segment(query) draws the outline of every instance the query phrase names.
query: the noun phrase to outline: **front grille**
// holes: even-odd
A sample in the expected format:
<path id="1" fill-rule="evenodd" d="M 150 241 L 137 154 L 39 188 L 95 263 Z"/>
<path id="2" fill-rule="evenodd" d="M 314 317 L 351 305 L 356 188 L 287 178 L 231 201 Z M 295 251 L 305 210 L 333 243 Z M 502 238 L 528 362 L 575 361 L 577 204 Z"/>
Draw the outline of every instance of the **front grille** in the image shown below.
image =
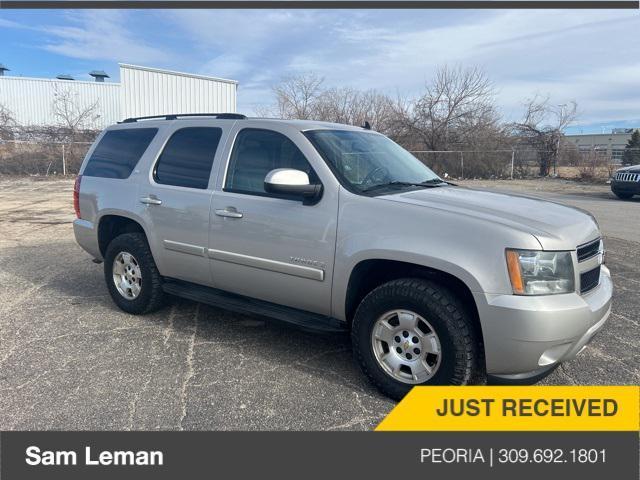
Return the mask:
<path id="1" fill-rule="evenodd" d="M 580 275 L 580 293 L 583 294 L 595 288 L 599 284 L 600 270 L 600 266 L 597 267 L 589 271 L 585 272 Z"/>
<path id="2" fill-rule="evenodd" d="M 616 182 L 617 181 L 628 182 L 636 182 L 640 181 L 640 173 L 616 172 L 615 177 Z"/>
<path id="3" fill-rule="evenodd" d="M 584 261 L 596 255 L 600 252 L 600 238 L 593 241 L 577 247 L 577 257 L 579 262 Z"/>

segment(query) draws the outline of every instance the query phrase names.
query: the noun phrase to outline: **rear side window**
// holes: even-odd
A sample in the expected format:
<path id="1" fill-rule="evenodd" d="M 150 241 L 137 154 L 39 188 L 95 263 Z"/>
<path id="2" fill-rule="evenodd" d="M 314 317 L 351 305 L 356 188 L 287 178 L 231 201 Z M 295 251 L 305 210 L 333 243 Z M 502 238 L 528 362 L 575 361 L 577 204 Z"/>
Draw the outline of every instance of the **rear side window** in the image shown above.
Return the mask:
<path id="1" fill-rule="evenodd" d="M 154 175 L 155 181 L 160 184 L 179 186 L 191 188 L 206 189 L 208 185 L 211 170 L 214 158 L 222 133 L 221 128 L 205 127 L 188 127 L 176 131 L 171 137 L 167 143 L 155 166 Z"/>
<path id="2" fill-rule="evenodd" d="M 128 178 L 131 173 L 158 131 L 156 128 L 139 128 L 135 129 L 124 129 L 107 131 L 94 150 L 82 175 L 97 177 L 123 179 Z"/>

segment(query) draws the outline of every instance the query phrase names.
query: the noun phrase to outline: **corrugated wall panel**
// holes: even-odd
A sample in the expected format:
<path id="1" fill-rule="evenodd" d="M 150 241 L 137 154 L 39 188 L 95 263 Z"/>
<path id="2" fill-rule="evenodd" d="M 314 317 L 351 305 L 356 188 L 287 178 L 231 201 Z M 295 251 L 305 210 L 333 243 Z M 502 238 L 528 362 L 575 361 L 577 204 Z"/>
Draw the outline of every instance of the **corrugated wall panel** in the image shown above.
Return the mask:
<path id="1" fill-rule="evenodd" d="M 170 113 L 200 113 L 223 112 L 236 112 L 236 100 L 237 82 L 230 80 L 220 79 L 143 67 L 120 64 L 120 76 L 122 87 L 121 106 L 122 118 L 165 114 Z"/>
<path id="2" fill-rule="evenodd" d="M 44 126 L 57 125 L 62 122 L 54 115 L 54 101 L 57 92 L 71 92 L 74 104 L 82 111 L 97 102 L 96 112 L 100 116 L 88 127 L 101 128 L 114 123 L 120 119 L 120 83 L 102 83 L 78 81 L 68 81 L 21 77 L 0 77 L 0 104 L 9 109 L 15 116 L 18 123 L 25 126 Z"/>
<path id="3" fill-rule="evenodd" d="M 0 77 L 0 104 L 12 111 L 21 125 L 30 126 L 45 126 L 61 124 L 60 120 L 54 114 L 53 104 L 56 91 L 70 91 L 79 107 L 83 109 L 97 102 L 99 116 L 90 127 L 104 128 L 125 118 L 172 113 L 193 113 L 236 112 L 237 104 L 236 94 L 238 85 L 235 81 L 127 65 L 120 65 L 120 83 L 72 81 L 19 77 Z"/>

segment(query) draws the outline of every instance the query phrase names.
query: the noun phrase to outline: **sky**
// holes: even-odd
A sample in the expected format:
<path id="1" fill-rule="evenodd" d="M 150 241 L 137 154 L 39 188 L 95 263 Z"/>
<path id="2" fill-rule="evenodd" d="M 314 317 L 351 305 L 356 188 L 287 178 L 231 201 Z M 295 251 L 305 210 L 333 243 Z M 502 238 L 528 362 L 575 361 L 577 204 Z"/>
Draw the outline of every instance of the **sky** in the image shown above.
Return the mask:
<path id="1" fill-rule="evenodd" d="M 640 11 L 538 10 L 158 10 L 142 10 L 0 11 L 0 62 L 10 68 L 9 76 L 53 77 L 63 72 L 77 79 L 89 79 L 89 70 L 104 70 L 118 82 L 118 61 L 239 80 L 238 111 L 248 113 L 273 102 L 272 86 L 288 75 L 314 72 L 324 78 L 325 86 L 349 86 L 409 97 L 420 94 L 438 66 L 482 67 L 495 86 L 496 102 L 506 122 L 521 118 L 524 100 L 540 93 L 557 105 L 576 100 L 580 116 L 568 133 L 609 132 L 612 127 L 640 127 Z"/>

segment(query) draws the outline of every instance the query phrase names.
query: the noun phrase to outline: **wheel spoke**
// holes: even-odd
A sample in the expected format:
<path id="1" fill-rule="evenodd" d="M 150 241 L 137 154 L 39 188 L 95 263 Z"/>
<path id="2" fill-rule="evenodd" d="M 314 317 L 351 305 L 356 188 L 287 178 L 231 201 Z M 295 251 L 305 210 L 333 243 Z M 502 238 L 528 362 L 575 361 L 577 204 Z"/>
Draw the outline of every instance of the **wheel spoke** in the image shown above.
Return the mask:
<path id="1" fill-rule="evenodd" d="M 123 293 L 124 291 L 126 295 L 127 291 L 128 293 L 129 286 L 125 279 L 123 277 L 120 281 L 119 286 Z"/>
<path id="2" fill-rule="evenodd" d="M 411 329 L 411 330 L 415 329 L 417 322 L 417 317 L 413 314 L 409 312 L 398 312 L 397 315 L 400 327 L 404 329 Z"/>
<path id="3" fill-rule="evenodd" d="M 435 334 L 432 332 L 422 337 L 422 345 L 425 352 L 438 355 L 440 354 L 440 348 L 438 340 Z"/>
<path id="4" fill-rule="evenodd" d="M 390 345 L 392 343 L 393 335 L 393 327 L 385 321 L 381 321 L 376 323 L 374 334 L 375 338 L 379 340 L 383 341 Z"/>
<path id="5" fill-rule="evenodd" d="M 411 365 L 412 375 L 413 378 L 416 383 L 422 383 L 432 376 L 433 368 L 427 364 L 425 360 L 419 360 L 421 361 L 414 363 L 416 364 Z"/>
<path id="6" fill-rule="evenodd" d="M 120 275 L 124 274 L 124 266 L 122 263 L 118 262 L 114 262 L 113 271 L 114 274 Z"/>
<path id="7" fill-rule="evenodd" d="M 381 357 L 381 361 L 389 368 L 392 373 L 396 374 L 400 371 L 400 367 L 404 364 L 398 356 L 391 352 L 389 352 Z"/>

